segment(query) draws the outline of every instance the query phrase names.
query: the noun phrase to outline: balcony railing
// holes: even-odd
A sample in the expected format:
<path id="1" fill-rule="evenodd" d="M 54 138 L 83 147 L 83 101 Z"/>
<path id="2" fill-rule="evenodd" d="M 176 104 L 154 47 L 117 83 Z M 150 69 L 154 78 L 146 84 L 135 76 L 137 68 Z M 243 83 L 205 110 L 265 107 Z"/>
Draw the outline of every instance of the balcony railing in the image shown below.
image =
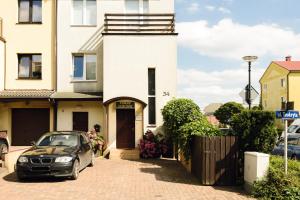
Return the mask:
<path id="1" fill-rule="evenodd" d="M 104 29 L 102 33 L 104 35 L 176 35 L 175 30 L 175 18 L 174 14 L 105 14 Z"/>

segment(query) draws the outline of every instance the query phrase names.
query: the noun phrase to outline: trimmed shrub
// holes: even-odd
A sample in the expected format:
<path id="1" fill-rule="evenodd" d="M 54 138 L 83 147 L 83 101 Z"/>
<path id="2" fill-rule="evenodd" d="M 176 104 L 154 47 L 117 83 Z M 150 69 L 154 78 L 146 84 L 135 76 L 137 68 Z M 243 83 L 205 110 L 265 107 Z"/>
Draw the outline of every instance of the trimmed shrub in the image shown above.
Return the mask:
<path id="1" fill-rule="evenodd" d="M 221 123 L 225 125 L 230 125 L 231 120 L 234 115 L 237 114 L 241 113 L 244 109 L 244 108 L 241 104 L 234 102 L 228 102 L 223 105 L 217 110 L 216 110 L 214 114 L 216 117 L 220 122 Z"/>
<path id="2" fill-rule="evenodd" d="M 275 114 L 272 112 L 256 110 L 244 110 L 239 114 L 233 115 L 231 125 L 234 132 L 239 138 L 240 150 L 242 154 L 246 151 L 255 151 L 259 152 L 270 153 L 273 149 L 275 145 L 277 137 L 277 131 L 275 125 Z"/>
<path id="3" fill-rule="evenodd" d="M 288 163 L 288 173 L 286 176 L 284 173 L 284 161 L 282 157 L 275 156 L 271 156 L 269 169 L 268 174 L 263 180 L 255 182 L 253 192 L 253 196 L 259 199 L 267 199 L 290 200 L 300 200 L 300 162 L 289 160 Z"/>
<path id="4" fill-rule="evenodd" d="M 162 113 L 164 122 L 164 126 L 167 132 L 175 143 L 177 143 L 179 138 L 178 137 L 180 132 L 179 131 L 180 127 L 186 123 L 196 121 L 202 118 L 203 116 L 198 105 L 193 102 L 192 100 L 188 99 L 180 98 L 182 99 L 174 99 L 168 102 L 164 108 L 163 107 Z"/>
<path id="5" fill-rule="evenodd" d="M 192 139 L 194 135 L 197 136 L 216 136 L 221 135 L 221 131 L 217 128 L 208 122 L 208 120 L 204 117 L 202 117 L 202 118 L 198 120 L 193 122 L 187 123 L 180 127 L 179 132 L 180 132 L 179 137 L 179 146 L 180 150 L 183 154 L 186 160 L 189 160 L 191 154 L 192 148 L 191 150 L 192 144 Z"/>

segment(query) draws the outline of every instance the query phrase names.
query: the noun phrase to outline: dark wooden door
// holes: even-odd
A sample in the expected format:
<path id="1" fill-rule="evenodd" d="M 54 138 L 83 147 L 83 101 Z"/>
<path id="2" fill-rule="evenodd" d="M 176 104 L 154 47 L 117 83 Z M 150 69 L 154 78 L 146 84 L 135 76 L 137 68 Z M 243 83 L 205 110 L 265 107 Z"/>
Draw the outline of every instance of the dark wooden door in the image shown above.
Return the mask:
<path id="1" fill-rule="evenodd" d="M 117 109 L 117 143 L 116 141 L 117 148 L 135 148 L 135 110 L 133 109 Z"/>
<path id="2" fill-rule="evenodd" d="M 50 126 L 50 113 L 49 109 L 12 109 L 12 145 L 17 146 L 29 146 L 32 141 L 37 141 L 44 133 L 49 132 Z"/>
<path id="3" fill-rule="evenodd" d="M 87 132 L 88 130 L 88 112 L 73 112 L 73 130 L 78 131 L 83 131 Z"/>

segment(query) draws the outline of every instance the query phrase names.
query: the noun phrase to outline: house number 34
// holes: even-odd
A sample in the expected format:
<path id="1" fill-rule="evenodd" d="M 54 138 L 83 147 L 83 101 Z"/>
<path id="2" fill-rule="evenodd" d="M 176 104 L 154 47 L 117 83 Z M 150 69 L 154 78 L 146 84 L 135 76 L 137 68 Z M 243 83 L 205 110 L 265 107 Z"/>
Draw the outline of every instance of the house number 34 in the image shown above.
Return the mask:
<path id="1" fill-rule="evenodd" d="M 168 92 L 163 92 L 163 96 L 170 96 L 170 93 Z"/>

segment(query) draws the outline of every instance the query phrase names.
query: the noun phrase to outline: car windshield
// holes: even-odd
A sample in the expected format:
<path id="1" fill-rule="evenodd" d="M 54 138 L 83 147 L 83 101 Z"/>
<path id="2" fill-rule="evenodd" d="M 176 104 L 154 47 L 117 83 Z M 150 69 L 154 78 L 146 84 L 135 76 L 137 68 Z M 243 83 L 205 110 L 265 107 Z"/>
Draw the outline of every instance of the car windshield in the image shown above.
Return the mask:
<path id="1" fill-rule="evenodd" d="M 292 132 L 296 131 L 296 129 L 300 126 L 295 125 L 291 125 L 288 129 L 288 133 L 294 133 Z"/>
<path id="2" fill-rule="evenodd" d="M 77 135 L 63 134 L 56 134 L 52 135 L 48 135 L 44 136 L 38 141 L 36 145 L 39 146 L 68 146 L 73 147 L 78 145 L 78 137 Z"/>

